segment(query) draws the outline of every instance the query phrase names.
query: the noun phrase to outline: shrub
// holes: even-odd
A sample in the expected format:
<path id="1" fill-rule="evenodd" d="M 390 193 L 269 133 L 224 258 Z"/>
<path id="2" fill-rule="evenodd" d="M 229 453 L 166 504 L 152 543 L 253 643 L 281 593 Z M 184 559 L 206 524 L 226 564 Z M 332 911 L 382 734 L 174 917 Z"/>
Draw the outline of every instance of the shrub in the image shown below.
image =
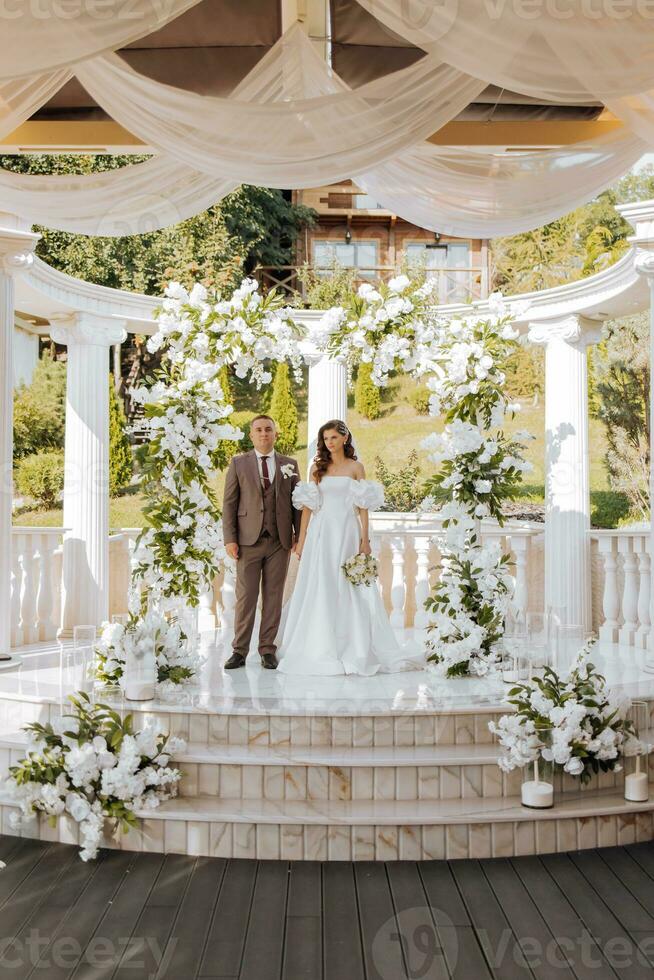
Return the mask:
<path id="1" fill-rule="evenodd" d="M 278 433 L 276 447 L 281 454 L 288 455 L 292 454 L 297 447 L 298 433 L 298 415 L 292 388 L 288 363 L 278 363 L 275 371 L 270 404 L 270 414 L 276 422 Z"/>
<path id="2" fill-rule="evenodd" d="M 215 465 L 220 469 L 225 469 L 228 465 L 232 457 L 241 451 L 241 444 L 230 440 L 220 440 L 213 458 Z M 232 379 L 227 365 L 224 365 L 219 372 L 219 379 L 225 400 L 229 404 L 234 405 L 234 390 L 232 384 Z M 234 413 L 225 420 L 240 428 L 243 426 L 236 419 L 237 415 L 246 413 Z"/>
<path id="3" fill-rule="evenodd" d="M 362 416 L 370 420 L 376 420 L 380 414 L 380 391 L 378 387 L 372 380 L 372 364 L 363 362 L 358 366 L 355 388 L 355 408 Z"/>
<path id="4" fill-rule="evenodd" d="M 130 443 L 127 434 L 127 423 L 121 402 L 116 392 L 112 377 L 110 375 L 109 382 L 109 491 L 111 496 L 115 496 L 123 489 L 129 485 L 133 471 L 133 461 Z"/>
<path id="5" fill-rule="evenodd" d="M 591 525 L 596 528 L 613 529 L 630 518 L 636 520 L 640 519 L 638 515 L 632 515 L 629 497 L 625 493 L 614 491 L 591 491 Z"/>
<path id="6" fill-rule="evenodd" d="M 32 381 L 29 386 L 21 385 L 16 391 L 14 397 L 14 459 L 19 459 L 32 453 L 55 448 L 63 448 L 65 427 L 65 402 L 66 366 L 64 362 L 56 362 L 47 353 L 36 365 Z"/>
<path id="7" fill-rule="evenodd" d="M 16 485 L 20 494 L 33 500 L 38 507 L 50 509 L 55 506 L 64 487 L 64 461 L 63 452 L 53 451 L 36 453 L 26 457 L 19 463 L 16 472 Z"/>
<path id="8" fill-rule="evenodd" d="M 356 270 L 344 267 L 335 262 L 329 269 L 317 271 L 305 264 L 298 272 L 298 279 L 303 288 L 304 296 L 304 304 L 311 309 L 324 310 L 337 305 L 345 305 L 357 289 L 357 279 Z"/>
<path id="9" fill-rule="evenodd" d="M 403 512 L 415 511 L 424 498 L 425 494 L 420 471 L 417 452 L 413 449 L 408 455 L 406 463 L 397 470 L 391 470 L 380 456 L 376 456 L 375 461 L 375 475 L 384 488 L 385 496 L 385 502 L 382 509 L 386 511 Z"/>
<path id="10" fill-rule="evenodd" d="M 232 455 L 254 449 L 249 434 L 250 426 L 253 419 L 257 413 L 250 411 L 240 411 L 233 413 L 230 419 L 231 424 L 245 432 L 243 438 L 237 443 L 230 443 L 234 448 Z"/>
<path id="11" fill-rule="evenodd" d="M 419 385 L 411 390 L 408 395 L 408 400 L 418 414 L 425 415 L 429 415 L 429 407 L 431 392 L 426 385 Z"/>

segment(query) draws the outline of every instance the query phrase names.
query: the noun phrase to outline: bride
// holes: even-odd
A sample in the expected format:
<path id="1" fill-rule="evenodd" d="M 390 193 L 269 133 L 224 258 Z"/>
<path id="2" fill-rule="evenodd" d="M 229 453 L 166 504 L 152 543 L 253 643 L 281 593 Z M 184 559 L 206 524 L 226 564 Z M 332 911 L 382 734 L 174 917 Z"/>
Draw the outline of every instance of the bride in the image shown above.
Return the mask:
<path id="1" fill-rule="evenodd" d="M 384 502 L 381 484 L 366 480 L 364 468 L 355 455 L 350 432 L 342 421 L 332 419 L 319 429 L 316 454 L 309 481 L 298 483 L 293 493 L 293 505 L 302 512 L 296 555 L 300 561 L 295 587 L 284 613 L 278 639 L 278 671 L 285 674 L 307 675 L 372 674 L 422 668 L 425 655 L 414 650 L 409 653 L 399 646 L 389 622 L 376 584 L 354 586 L 346 578 L 341 565 L 356 553 L 370 554 L 368 511 L 379 507 Z"/>

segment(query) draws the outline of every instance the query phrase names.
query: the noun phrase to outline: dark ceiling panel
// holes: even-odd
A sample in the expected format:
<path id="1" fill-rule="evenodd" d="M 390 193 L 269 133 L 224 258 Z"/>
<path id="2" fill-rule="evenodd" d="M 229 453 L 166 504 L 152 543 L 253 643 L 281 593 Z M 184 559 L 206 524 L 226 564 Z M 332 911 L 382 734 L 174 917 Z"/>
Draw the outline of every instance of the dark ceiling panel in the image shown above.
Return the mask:
<path id="1" fill-rule="evenodd" d="M 281 9 L 280 0 L 212 0 L 203 0 L 183 14 L 157 31 L 132 43 L 130 48 L 161 48 L 235 46 L 239 47 L 256 46 L 271 46 L 281 34 Z"/>

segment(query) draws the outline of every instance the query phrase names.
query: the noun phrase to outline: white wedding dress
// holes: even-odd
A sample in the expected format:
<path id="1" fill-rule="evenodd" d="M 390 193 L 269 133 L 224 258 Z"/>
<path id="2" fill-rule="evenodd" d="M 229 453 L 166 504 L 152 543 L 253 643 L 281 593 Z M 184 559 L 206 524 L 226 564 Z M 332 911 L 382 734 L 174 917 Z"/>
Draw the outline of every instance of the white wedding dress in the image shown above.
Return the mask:
<path id="1" fill-rule="evenodd" d="M 293 593 L 284 610 L 278 636 L 278 672 L 293 675 L 325 675 L 356 674 L 369 676 L 379 672 L 391 672 L 424 667 L 424 655 L 416 646 L 403 648 L 399 645 L 389 622 L 377 584 L 353 586 L 346 578 L 341 565 L 359 551 L 360 527 L 355 508 L 376 509 L 384 502 L 381 484 L 365 480 L 358 481 L 346 476 L 324 476 L 320 484 L 300 482 L 293 491 L 293 504 L 298 510 L 306 506 L 313 511 L 309 525 Z"/>

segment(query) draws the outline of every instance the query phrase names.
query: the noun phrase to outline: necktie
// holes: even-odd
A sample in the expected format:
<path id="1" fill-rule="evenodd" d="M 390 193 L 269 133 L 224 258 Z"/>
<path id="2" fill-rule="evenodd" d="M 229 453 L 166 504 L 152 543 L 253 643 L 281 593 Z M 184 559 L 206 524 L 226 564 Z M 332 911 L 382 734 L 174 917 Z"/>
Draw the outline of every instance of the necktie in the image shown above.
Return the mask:
<path id="1" fill-rule="evenodd" d="M 267 490 L 270 486 L 270 481 L 268 467 L 268 456 L 262 456 L 261 459 L 262 473 L 264 490 Z"/>

